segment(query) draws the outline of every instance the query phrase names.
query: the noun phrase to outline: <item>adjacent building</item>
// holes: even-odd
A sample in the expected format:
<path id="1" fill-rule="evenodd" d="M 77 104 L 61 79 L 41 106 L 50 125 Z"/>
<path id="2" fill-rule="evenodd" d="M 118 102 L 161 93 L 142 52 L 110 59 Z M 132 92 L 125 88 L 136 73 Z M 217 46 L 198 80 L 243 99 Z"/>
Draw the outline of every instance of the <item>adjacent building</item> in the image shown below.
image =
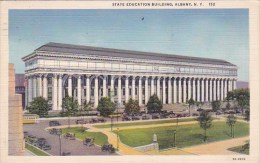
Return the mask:
<path id="1" fill-rule="evenodd" d="M 111 96 L 109 97 L 123 109 L 125 103 L 131 98 L 138 100 L 140 106 L 145 106 L 151 95 L 156 94 L 164 104 L 185 103 L 191 98 L 197 101 L 206 102 L 217 100 L 222 100 L 227 96 L 227 92 L 236 89 L 237 73 L 237 66 L 229 62 L 223 60 L 206 58 L 190 57 L 166 54 L 124 50 L 75 45 L 56 43 L 48 43 L 40 47 L 30 54 L 22 58 L 25 63 L 25 74 L 26 78 L 25 95 L 25 105 L 29 105 L 33 98 L 38 96 L 42 96 L 48 100 L 50 106 L 53 111 L 58 111 L 62 109 L 62 99 L 66 96 L 72 96 L 78 100 L 79 105 L 85 102 L 91 102 L 93 107 L 96 108 L 101 97 Z"/>
<path id="2" fill-rule="evenodd" d="M 25 75 L 23 74 L 15 74 L 15 93 L 17 94 L 21 94 L 22 96 L 22 106 L 24 110 L 25 107 L 25 83 L 26 85 L 25 80 Z"/>
<path id="3" fill-rule="evenodd" d="M 8 113 L 8 154 L 11 155 L 24 155 L 25 148 L 25 144 L 23 132 L 23 121 L 22 123 L 23 118 L 22 99 L 22 95 L 16 94 L 15 91 L 15 75 L 14 66 L 13 64 L 9 64 L 9 96 L 8 100 L 9 98 L 8 106 L 9 104 Z"/>

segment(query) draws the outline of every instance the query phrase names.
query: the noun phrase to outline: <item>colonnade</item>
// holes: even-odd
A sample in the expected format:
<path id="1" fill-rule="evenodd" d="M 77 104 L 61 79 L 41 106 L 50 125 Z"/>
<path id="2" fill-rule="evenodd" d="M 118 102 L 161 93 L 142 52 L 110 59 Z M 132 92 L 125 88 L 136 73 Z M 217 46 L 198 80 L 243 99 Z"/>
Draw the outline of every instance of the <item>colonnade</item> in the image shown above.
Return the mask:
<path id="1" fill-rule="evenodd" d="M 84 74 L 79 74 L 75 75 L 54 73 L 55 74 L 36 74 L 27 76 L 26 95 L 26 101 L 28 106 L 34 97 L 41 96 L 49 100 L 52 105 L 52 110 L 62 110 L 62 99 L 66 96 L 73 96 L 81 106 L 84 101 L 92 103 L 94 108 L 98 107 L 99 98 L 110 96 L 111 100 L 117 103 L 121 108 L 131 98 L 139 101 L 139 106 L 145 106 L 152 95 L 155 94 L 159 97 L 163 104 L 185 103 L 192 97 L 195 101 L 206 102 L 218 100 L 224 100 L 227 95 L 227 92 L 236 89 L 236 81 L 234 78 L 222 77 L 204 77 L 172 76 L 153 76 L 147 75 L 143 76 L 139 75 L 110 75 Z"/>

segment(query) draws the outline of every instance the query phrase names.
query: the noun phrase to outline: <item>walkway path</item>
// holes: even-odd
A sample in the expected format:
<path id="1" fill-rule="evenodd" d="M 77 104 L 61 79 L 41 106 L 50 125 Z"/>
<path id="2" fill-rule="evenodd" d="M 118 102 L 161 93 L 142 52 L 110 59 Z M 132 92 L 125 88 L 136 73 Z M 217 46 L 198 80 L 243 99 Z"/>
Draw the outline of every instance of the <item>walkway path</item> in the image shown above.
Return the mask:
<path id="1" fill-rule="evenodd" d="M 196 155 L 236 155 L 240 153 L 233 152 L 226 149 L 236 146 L 241 145 L 245 143 L 245 141 L 249 140 L 249 139 L 248 135 L 247 137 L 235 138 L 236 139 L 227 140 L 216 142 L 209 143 L 207 144 L 199 145 L 191 147 L 184 148 L 180 149 L 175 149 L 159 152 L 149 152 L 149 154 L 160 155 L 185 155 L 189 154 Z"/>

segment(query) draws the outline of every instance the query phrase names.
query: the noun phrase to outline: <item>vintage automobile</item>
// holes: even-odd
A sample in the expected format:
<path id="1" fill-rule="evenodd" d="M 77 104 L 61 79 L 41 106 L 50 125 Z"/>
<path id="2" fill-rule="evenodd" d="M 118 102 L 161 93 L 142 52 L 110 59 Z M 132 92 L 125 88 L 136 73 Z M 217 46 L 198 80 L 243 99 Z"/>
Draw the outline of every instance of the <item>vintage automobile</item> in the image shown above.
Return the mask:
<path id="1" fill-rule="evenodd" d="M 60 123 L 57 121 L 50 121 L 49 124 L 49 126 L 60 126 Z"/>
<path id="2" fill-rule="evenodd" d="M 93 146 L 94 144 L 94 138 L 85 138 L 85 140 L 83 140 L 83 145 L 89 146 Z"/>
<path id="3" fill-rule="evenodd" d="M 107 151 L 111 153 L 114 153 L 115 151 L 115 149 L 112 144 L 104 144 L 101 148 L 102 151 Z"/>
<path id="4" fill-rule="evenodd" d="M 64 138 L 67 139 L 71 140 L 75 140 L 75 133 L 66 133 L 65 135 L 64 133 Z"/>

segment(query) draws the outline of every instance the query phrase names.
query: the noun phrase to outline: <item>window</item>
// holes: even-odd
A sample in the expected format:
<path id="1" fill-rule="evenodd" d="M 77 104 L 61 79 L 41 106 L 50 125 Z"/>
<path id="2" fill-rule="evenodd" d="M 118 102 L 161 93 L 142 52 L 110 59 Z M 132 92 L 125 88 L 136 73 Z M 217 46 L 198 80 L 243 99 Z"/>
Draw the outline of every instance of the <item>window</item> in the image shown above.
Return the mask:
<path id="1" fill-rule="evenodd" d="M 123 90 L 123 95 L 125 95 L 125 87 Z"/>

